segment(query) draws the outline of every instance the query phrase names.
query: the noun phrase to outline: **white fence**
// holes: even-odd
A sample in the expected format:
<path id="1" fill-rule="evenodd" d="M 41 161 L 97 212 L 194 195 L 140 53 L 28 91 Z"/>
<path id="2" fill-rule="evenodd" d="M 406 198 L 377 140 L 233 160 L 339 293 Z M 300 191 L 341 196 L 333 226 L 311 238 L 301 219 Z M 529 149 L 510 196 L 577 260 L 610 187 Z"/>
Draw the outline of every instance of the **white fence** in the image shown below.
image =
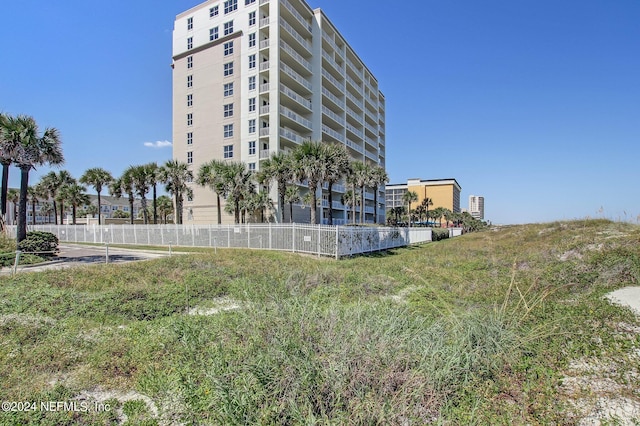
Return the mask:
<path id="1" fill-rule="evenodd" d="M 431 228 L 411 228 L 365 227 L 310 225 L 290 224 L 197 225 L 42 225 L 30 226 L 29 230 L 47 231 L 57 235 L 60 242 L 74 242 L 172 246 L 266 249 L 308 253 L 338 258 L 351 255 L 377 251 L 431 241 Z M 16 226 L 9 226 L 9 231 L 15 236 Z"/>

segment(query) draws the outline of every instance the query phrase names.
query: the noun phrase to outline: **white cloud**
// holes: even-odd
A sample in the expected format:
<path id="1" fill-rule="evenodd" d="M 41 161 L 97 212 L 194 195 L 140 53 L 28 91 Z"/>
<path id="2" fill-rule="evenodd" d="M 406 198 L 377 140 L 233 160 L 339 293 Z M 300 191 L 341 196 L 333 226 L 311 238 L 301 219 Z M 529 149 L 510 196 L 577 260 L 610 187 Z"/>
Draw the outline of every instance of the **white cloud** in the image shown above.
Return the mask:
<path id="1" fill-rule="evenodd" d="M 144 146 L 147 147 L 160 149 L 161 148 L 171 147 L 172 146 L 172 142 L 168 141 L 164 141 L 148 142 L 144 142 Z"/>

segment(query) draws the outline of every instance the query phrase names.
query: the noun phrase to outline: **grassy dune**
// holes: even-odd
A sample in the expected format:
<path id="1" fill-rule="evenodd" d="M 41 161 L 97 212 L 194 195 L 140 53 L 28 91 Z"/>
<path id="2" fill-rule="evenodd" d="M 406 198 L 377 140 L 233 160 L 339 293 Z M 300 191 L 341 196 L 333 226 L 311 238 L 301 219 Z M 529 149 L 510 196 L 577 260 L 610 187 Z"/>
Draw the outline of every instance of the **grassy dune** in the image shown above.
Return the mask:
<path id="1" fill-rule="evenodd" d="M 100 265 L 88 268 L 24 274 L 0 279 L 0 400 L 37 402 L 37 410 L 0 413 L 0 424 L 62 425 L 117 424 L 145 425 L 178 424 L 364 424 L 419 425 L 431 423 L 458 424 L 571 424 L 589 416 L 595 403 L 603 398 L 630 403 L 640 400 L 638 358 L 640 321 L 630 311 L 610 305 L 602 296 L 617 288 L 637 284 L 640 277 L 640 229 L 633 225 L 597 220 L 506 227 L 382 254 L 337 261 L 291 254 L 236 250 L 198 253 L 126 265 Z M 42 401 L 100 402 L 102 409 L 45 411 L 39 406 Z M 611 385 L 593 388 L 598 379 Z"/>

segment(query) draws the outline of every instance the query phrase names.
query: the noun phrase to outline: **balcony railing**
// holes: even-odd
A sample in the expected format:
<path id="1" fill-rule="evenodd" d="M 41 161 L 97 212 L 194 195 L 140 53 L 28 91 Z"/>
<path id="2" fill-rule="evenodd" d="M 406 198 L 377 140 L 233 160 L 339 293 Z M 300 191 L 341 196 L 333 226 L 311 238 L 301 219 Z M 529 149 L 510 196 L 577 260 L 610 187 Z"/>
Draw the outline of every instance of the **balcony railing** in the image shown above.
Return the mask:
<path id="1" fill-rule="evenodd" d="M 280 47 L 296 60 L 300 64 L 308 71 L 311 73 L 312 67 L 310 62 L 305 59 L 296 51 L 284 41 L 280 39 Z"/>
<path id="2" fill-rule="evenodd" d="M 363 109 L 363 105 L 362 101 L 357 98 L 352 94 L 348 91 L 346 91 L 347 98 L 349 99 L 355 104 L 361 108 L 359 109 Z"/>
<path id="3" fill-rule="evenodd" d="M 270 39 L 260 40 L 260 49 L 268 48 L 270 43 Z"/>
<path id="4" fill-rule="evenodd" d="M 326 78 L 335 86 L 340 90 L 344 92 L 345 88 L 344 83 L 343 83 L 339 81 L 325 69 L 322 69 L 322 75 Z"/>
<path id="5" fill-rule="evenodd" d="M 261 28 L 269 25 L 270 21 L 269 17 L 265 17 L 265 18 L 260 19 L 259 23 L 259 27 Z"/>
<path id="6" fill-rule="evenodd" d="M 259 155 L 259 159 L 265 159 L 269 158 L 271 154 L 269 149 L 263 149 L 265 150 L 260 150 Z"/>
<path id="7" fill-rule="evenodd" d="M 363 138 L 364 135 L 363 135 L 362 131 L 361 131 L 348 123 L 346 125 L 347 130 L 351 131 L 353 133 L 361 138 Z"/>
<path id="8" fill-rule="evenodd" d="M 337 105 L 341 108 L 344 108 L 344 102 L 342 101 L 336 96 L 327 89 L 328 88 L 323 87 L 322 90 L 323 95 L 324 95 L 330 99 Z"/>
<path id="9" fill-rule="evenodd" d="M 269 114 L 270 110 L 270 105 L 264 105 L 260 107 L 259 112 L 261 115 L 268 114 Z"/>
<path id="10" fill-rule="evenodd" d="M 270 89 L 270 85 L 269 83 L 265 83 L 260 85 L 260 92 L 268 92 Z"/>
<path id="11" fill-rule="evenodd" d="M 288 87 L 281 83 L 280 86 L 280 91 L 298 103 L 310 110 L 312 110 L 312 106 L 311 101 L 304 98 Z"/>
<path id="12" fill-rule="evenodd" d="M 335 121 L 344 126 L 345 122 L 343 118 L 339 116 L 334 112 L 332 111 L 327 107 L 323 105 L 322 108 L 322 112 L 326 115 L 333 119 Z"/>
<path id="13" fill-rule="evenodd" d="M 347 138 L 345 143 L 347 146 L 360 153 L 363 153 L 363 149 L 362 146 L 354 142 Z"/>
<path id="14" fill-rule="evenodd" d="M 293 79 L 302 85 L 310 91 L 312 91 L 312 86 L 310 82 L 294 70 L 289 66 L 284 63 L 285 62 L 280 61 L 280 66 L 281 70 Z"/>
<path id="15" fill-rule="evenodd" d="M 280 106 L 280 113 L 290 119 L 306 127 L 311 130 L 312 128 L 312 123 L 311 121 L 300 116 L 292 110 L 288 108 Z"/>
<path id="16" fill-rule="evenodd" d="M 294 39 L 310 53 L 312 49 L 310 43 L 303 37 L 287 22 L 281 17 L 280 22 L 281 27 L 285 29 L 285 31 L 291 35 Z"/>
<path id="17" fill-rule="evenodd" d="M 328 135 L 332 137 L 341 142 L 344 142 L 344 136 L 338 132 L 325 125 L 322 126 L 322 131 Z"/>
<path id="18" fill-rule="evenodd" d="M 294 132 L 288 129 L 282 128 L 280 128 L 279 131 L 280 136 L 286 138 L 299 144 L 303 143 L 306 139 Z"/>
<path id="19" fill-rule="evenodd" d="M 270 127 L 262 127 L 264 128 L 260 128 L 259 134 L 261 137 L 264 136 L 269 136 L 270 132 Z"/>
<path id="20" fill-rule="evenodd" d="M 262 71 L 269 70 L 270 65 L 270 61 L 264 61 L 259 64 L 259 70 Z"/>
<path id="21" fill-rule="evenodd" d="M 312 27 L 292 5 L 286 0 L 281 0 L 281 4 L 283 4 L 288 11 L 299 21 L 302 26 L 306 28 L 309 32 L 312 32 Z"/>

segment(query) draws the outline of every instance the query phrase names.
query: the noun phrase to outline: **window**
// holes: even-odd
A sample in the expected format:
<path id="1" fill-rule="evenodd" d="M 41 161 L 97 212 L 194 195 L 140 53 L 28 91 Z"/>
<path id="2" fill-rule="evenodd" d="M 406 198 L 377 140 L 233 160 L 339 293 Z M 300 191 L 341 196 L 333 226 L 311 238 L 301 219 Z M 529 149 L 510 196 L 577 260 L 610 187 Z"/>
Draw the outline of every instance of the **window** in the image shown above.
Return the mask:
<path id="1" fill-rule="evenodd" d="M 256 77 L 254 76 L 250 76 L 249 79 L 249 90 L 255 90 L 256 88 Z"/>
<path id="2" fill-rule="evenodd" d="M 193 67 L 193 56 L 188 56 L 187 59 L 187 68 L 190 69 Z"/>
<path id="3" fill-rule="evenodd" d="M 255 97 L 249 99 L 249 112 L 255 112 L 256 110 L 256 99 Z"/>
<path id="4" fill-rule="evenodd" d="M 193 176 L 194 175 L 190 174 L 186 177 L 186 182 L 188 183 L 192 183 L 193 181 Z"/>
<path id="5" fill-rule="evenodd" d="M 227 56 L 232 54 L 233 52 L 233 41 L 228 42 L 224 43 L 224 55 Z"/>
<path id="6" fill-rule="evenodd" d="M 249 69 L 252 69 L 256 67 L 256 56 L 254 53 L 253 55 L 249 55 Z"/>
<path id="7" fill-rule="evenodd" d="M 249 133 L 251 134 L 256 132 L 256 121 L 255 119 L 251 119 L 250 121 L 249 119 Z"/>
<path id="8" fill-rule="evenodd" d="M 192 107 L 193 105 L 193 96 L 192 94 L 188 94 L 187 97 L 187 105 L 188 107 Z"/>
<path id="9" fill-rule="evenodd" d="M 231 83 L 224 84 L 224 96 L 226 97 L 231 96 L 233 95 L 234 87 L 233 82 Z"/>
<path id="10" fill-rule="evenodd" d="M 256 24 L 256 12 L 254 11 L 249 13 L 249 25 L 252 26 Z"/>
<path id="11" fill-rule="evenodd" d="M 226 145 L 222 148 L 224 149 L 224 153 L 223 157 L 226 159 L 231 158 L 233 158 L 233 145 Z"/>
<path id="12" fill-rule="evenodd" d="M 230 125 L 224 125 L 224 137 L 226 138 L 233 137 L 233 124 L 228 124 Z"/>
<path id="13" fill-rule="evenodd" d="M 209 14 L 210 18 L 212 18 L 218 15 L 219 11 L 219 9 L 218 5 L 214 6 L 209 9 Z"/>
<path id="14" fill-rule="evenodd" d="M 255 171 L 256 169 L 256 163 L 254 162 L 250 163 L 248 163 L 248 169 L 251 171 Z"/>
<path id="15" fill-rule="evenodd" d="M 229 104 L 227 104 L 223 105 L 224 113 L 224 117 L 232 117 L 233 115 L 233 103 Z"/>
<path id="16" fill-rule="evenodd" d="M 189 50 L 193 48 L 193 37 L 189 37 L 188 39 L 187 37 L 187 49 Z"/>
<path id="17" fill-rule="evenodd" d="M 210 41 L 214 41 L 214 40 L 218 39 L 219 35 L 218 27 L 214 27 L 209 30 L 209 33 Z"/>
<path id="18" fill-rule="evenodd" d="M 187 20 L 187 28 L 188 30 L 192 30 L 193 28 L 193 17 L 189 17 Z"/>
<path id="19" fill-rule="evenodd" d="M 245 5 L 249 5 L 256 2 L 254 1 L 256 0 L 245 0 Z"/>
<path id="20" fill-rule="evenodd" d="M 188 126 L 192 126 L 193 124 L 193 115 L 194 114 L 191 113 L 187 114 L 187 124 Z"/>
<path id="21" fill-rule="evenodd" d="M 224 2 L 224 13 L 227 14 L 233 11 L 237 10 L 238 4 L 237 0 L 228 0 Z"/>
<path id="22" fill-rule="evenodd" d="M 233 33 L 233 21 L 228 22 L 224 23 L 224 35 L 228 35 L 232 33 Z"/>
<path id="23" fill-rule="evenodd" d="M 233 62 L 229 62 L 224 64 L 224 76 L 228 76 L 233 75 Z"/>
<path id="24" fill-rule="evenodd" d="M 256 153 L 256 141 L 249 141 L 248 146 L 249 144 L 249 155 L 255 155 Z"/>
<path id="25" fill-rule="evenodd" d="M 249 45 L 249 47 L 255 47 L 256 45 L 256 33 L 252 33 L 248 35 Z"/>
<path id="26" fill-rule="evenodd" d="M 193 77 L 192 75 L 188 75 L 187 78 L 187 87 L 189 88 L 193 86 Z"/>
<path id="27" fill-rule="evenodd" d="M 187 154 L 187 164 L 192 164 L 193 162 L 193 153 L 192 151 L 188 151 Z"/>
<path id="28" fill-rule="evenodd" d="M 187 145 L 192 145 L 193 143 L 193 134 L 192 132 L 188 132 L 187 135 Z"/>

